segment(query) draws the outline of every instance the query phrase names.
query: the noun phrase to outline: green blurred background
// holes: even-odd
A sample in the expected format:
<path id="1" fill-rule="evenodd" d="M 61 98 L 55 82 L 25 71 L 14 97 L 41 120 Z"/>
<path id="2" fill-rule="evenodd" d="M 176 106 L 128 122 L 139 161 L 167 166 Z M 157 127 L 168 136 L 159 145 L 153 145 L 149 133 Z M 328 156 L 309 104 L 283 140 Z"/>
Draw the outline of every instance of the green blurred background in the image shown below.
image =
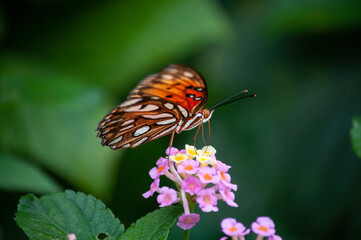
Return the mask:
<path id="1" fill-rule="evenodd" d="M 104 201 L 127 227 L 138 218 L 157 208 L 156 198 L 143 199 L 141 194 L 147 191 L 151 182 L 148 173 L 167 146 L 170 137 L 165 137 L 135 149 L 113 151 L 100 145 L 95 132 L 97 124 L 107 112 L 126 98 L 128 92 L 144 77 L 159 70 L 169 63 L 182 63 L 193 67 L 205 77 L 209 90 L 208 107 L 245 88 L 257 94 L 257 98 L 244 100 L 218 109 L 213 115 L 211 123 L 212 138 L 211 143 L 217 150 L 217 158 L 231 165 L 232 181 L 238 185 L 236 200 L 239 205 L 236 209 L 220 204 L 220 212 L 201 214 L 201 222 L 192 230 L 191 239 L 219 239 L 222 235 L 219 222 L 225 217 L 234 217 L 248 226 L 258 216 L 268 215 L 275 221 L 277 233 L 285 239 L 359 239 L 361 224 L 361 162 L 352 151 L 349 134 L 352 116 L 361 115 L 361 2 L 356 0 L 343 0 L 205 1 L 145 1 L 139 2 L 108 0 L 75 1 L 63 0 L 2 0 L 0 4 L 0 206 L 0 239 L 28 239 L 15 224 L 13 218 L 19 197 L 28 192 L 42 194 L 65 189 L 73 189 L 94 195 Z M 182 148 L 187 143 L 192 144 L 195 130 L 175 136 L 175 147 Z M 180 239 L 182 232 L 174 226 L 168 239 Z"/>

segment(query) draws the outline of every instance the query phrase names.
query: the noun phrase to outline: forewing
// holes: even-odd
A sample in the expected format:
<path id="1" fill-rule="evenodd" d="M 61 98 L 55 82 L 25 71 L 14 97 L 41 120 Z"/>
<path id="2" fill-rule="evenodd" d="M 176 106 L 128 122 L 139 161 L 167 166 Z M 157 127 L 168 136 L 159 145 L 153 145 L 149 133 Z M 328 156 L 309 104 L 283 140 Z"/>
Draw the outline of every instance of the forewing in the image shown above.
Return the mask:
<path id="1" fill-rule="evenodd" d="M 145 79 L 130 93 L 129 98 L 140 97 L 145 97 L 145 96 L 162 99 L 163 104 L 169 102 L 176 106 L 177 110 L 181 113 L 184 118 L 190 117 L 199 111 L 205 104 L 207 100 L 207 86 L 202 76 L 192 69 L 186 66 L 177 64 L 171 64 L 158 73 L 149 76 Z"/>

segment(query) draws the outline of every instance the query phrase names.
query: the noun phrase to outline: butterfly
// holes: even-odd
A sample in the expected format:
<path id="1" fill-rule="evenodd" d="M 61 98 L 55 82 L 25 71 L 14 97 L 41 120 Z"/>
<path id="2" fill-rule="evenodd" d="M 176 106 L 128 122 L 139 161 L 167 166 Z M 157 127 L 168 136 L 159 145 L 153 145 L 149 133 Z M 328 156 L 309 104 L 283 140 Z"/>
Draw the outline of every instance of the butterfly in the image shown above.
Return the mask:
<path id="1" fill-rule="evenodd" d="M 108 113 L 99 123 L 97 129 L 99 137 L 103 146 L 108 146 L 112 149 L 132 148 L 172 133 L 170 147 L 175 133 L 180 133 L 183 131 L 192 129 L 205 122 L 209 121 L 216 107 L 238 100 L 233 98 L 241 93 L 247 92 L 247 90 L 240 92 L 209 109 L 203 109 L 208 97 L 207 86 L 202 76 L 194 70 L 187 66 L 178 64 L 170 64 L 157 73 L 149 76 L 143 80 L 131 91 L 126 100 Z"/>
<path id="2" fill-rule="evenodd" d="M 202 122 L 207 122 L 211 117 L 213 110 L 203 109 L 208 97 L 207 86 L 201 75 L 194 70 L 187 66 L 178 64 L 170 64 L 163 69 L 158 73 L 148 76 L 143 80 L 131 91 L 126 100 L 108 113 L 99 123 L 97 129 L 98 132 L 97 137 L 101 138 L 101 145 L 108 146 L 112 149 L 134 148 L 140 145 L 166 135 L 177 133 L 195 128 Z"/>

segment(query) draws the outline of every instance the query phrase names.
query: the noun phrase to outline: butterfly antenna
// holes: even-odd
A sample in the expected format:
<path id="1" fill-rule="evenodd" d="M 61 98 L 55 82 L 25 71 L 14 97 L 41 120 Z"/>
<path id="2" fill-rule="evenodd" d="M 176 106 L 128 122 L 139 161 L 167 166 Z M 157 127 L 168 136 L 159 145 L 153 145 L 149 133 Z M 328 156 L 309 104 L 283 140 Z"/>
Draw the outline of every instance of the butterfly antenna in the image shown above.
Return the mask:
<path id="1" fill-rule="evenodd" d="M 236 98 L 240 95 L 248 92 L 248 90 L 244 90 L 240 92 L 239 92 L 224 100 L 210 108 L 210 110 L 214 110 L 214 109 L 219 107 L 222 106 L 226 105 L 239 100 L 250 97 L 256 97 L 256 95 L 254 94 L 249 95 L 245 96 L 242 96 L 238 98 Z"/>

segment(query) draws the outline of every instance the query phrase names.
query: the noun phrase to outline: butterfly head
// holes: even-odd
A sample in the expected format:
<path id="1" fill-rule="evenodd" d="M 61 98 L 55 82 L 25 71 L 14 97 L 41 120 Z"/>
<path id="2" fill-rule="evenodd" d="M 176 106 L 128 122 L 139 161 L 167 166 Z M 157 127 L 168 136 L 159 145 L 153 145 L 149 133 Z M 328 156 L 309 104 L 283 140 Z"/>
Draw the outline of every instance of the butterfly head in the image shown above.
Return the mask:
<path id="1" fill-rule="evenodd" d="M 212 115 L 214 111 L 214 109 L 205 109 L 201 111 L 202 115 L 202 121 L 205 122 L 203 123 L 208 122 Z"/>

